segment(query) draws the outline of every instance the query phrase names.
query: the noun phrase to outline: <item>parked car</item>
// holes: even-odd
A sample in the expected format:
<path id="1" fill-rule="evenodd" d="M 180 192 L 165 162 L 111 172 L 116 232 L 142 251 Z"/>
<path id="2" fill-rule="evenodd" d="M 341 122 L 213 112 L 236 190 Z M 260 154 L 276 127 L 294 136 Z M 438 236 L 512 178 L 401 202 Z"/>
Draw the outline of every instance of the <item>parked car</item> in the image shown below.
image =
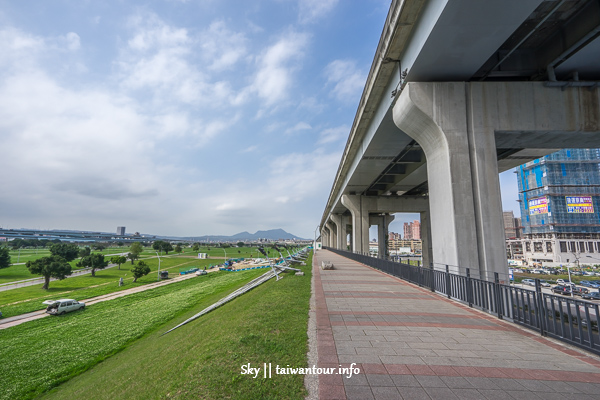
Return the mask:
<path id="1" fill-rule="evenodd" d="M 535 286 L 535 281 L 532 279 L 523 279 L 521 282 L 522 286 L 523 285 Z"/>
<path id="2" fill-rule="evenodd" d="M 600 288 L 600 284 L 594 281 L 590 281 L 584 280 L 580 282 L 580 285 L 587 287 L 596 288 Z"/>
<path id="3" fill-rule="evenodd" d="M 195 274 L 196 276 L 207 275 L 207 271 L 205 270 L 199 270 L 195 272 Z"/>
<path id="4" fill-rule="evenodd" d="M 555 293 L 565 295 L 570 295 L 572 292 L 571 288 L 567 286 L 562 285 L 558 285 L 554 287 L 553 286 L 552 291 Z"/>
<path id="5" fill-rule="evenodd" d="M 540 285 L 543 287 L 550 287 L 551 285 L 546 280 L 540 279 Z"/>
<path id="6" fill-rule="evenodd" d="M 61 315 L 73 311 L 83 309 L 85 308 L 85 303 L 81 302 L 71 299 L 62 299 L 58 300 L 47 300 L 42 303 L 48 305 L 46 309 L 46 313 L 53 315 Z"/>
<path id="7" fill-rule="evenodd" d="M 584 294 L 585 294 L 589 293 L 589 289 L 588 289 L 584 287 L 575 287 L 571 290 L 573 290 L 573 294 L 581 296 Z"/>
<path id="8" fill-rule="evenodd" d="M 593 300 L 600 300 L 600 293 L 598 292 L 592 292 L 584 294 L 581 295 L 582 299 Z"/>
<path id="9" fill-rule="evenodd" d="M 559 285 L 564 285 L 565 281 L 562 279 L 560 278 L 556 280 L 556 283 Z"/>

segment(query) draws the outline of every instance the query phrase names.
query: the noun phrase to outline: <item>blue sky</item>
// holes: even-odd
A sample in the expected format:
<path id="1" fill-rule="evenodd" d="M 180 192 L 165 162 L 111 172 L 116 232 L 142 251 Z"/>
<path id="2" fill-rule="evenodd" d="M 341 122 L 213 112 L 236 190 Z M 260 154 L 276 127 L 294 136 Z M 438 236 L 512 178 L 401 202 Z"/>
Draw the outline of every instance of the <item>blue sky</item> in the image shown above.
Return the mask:
<path id="1" fill-rule="evenodd" d="M 234 234 L 240 231 L 279 228 L 303 237 L 313 237 L 324 208 L 388 11 L 389 1 L 287 0 L 261 1 L 192 0 L 186 1 L 0 1 L 0 136 L 4 169 L 0 199 L 0 226 L 7 228 L 52 228 L 110 231 L 125 225 L 128 231 L 170 235 Z"/>

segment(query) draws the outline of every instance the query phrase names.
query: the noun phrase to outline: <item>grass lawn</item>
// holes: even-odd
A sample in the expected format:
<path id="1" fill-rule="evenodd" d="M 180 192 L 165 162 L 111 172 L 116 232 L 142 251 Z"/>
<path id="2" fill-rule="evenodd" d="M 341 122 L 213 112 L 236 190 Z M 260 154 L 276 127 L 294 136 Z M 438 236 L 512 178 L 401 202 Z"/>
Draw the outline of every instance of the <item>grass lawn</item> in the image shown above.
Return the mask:
<path id="1" fill-rule="evenodd" d="M 56 317 L 49 317 L 0 331 L 3 348 L 0 354 L 0 375 L 3 389 L 0 393 L 0 399 L 13 399 L 30 398 L 49 389 L 92 366 L 107 357 L 122 349 L 126 344 L 152 330 L 211 297 L 221 297 L 259 274 L 256 270 L 249 273 L 217 273 L 180 282 L 90 306 L 83 310 Z"/>
<path id="2" fill-rule="evenodd" d="M 70 278 L 60 281 L 51 281 L 48 290 L 41 290 L 42 284 L 9 290 L 0 292 L 0 309 L 4 317 L 8 317 L 38 310 L 45 308 L 42 302 L 47 299 L 64 298 L 72 298 L 79 300 L 114 292 L 154 282 L 157 280 L 158 258 L 150 258 L 145 260 L 151 268 L 151 273 L 134 282 L 130 270 L 132 266 L 130 262 L 121 265 L 120 270 L 116 267 L 96 271 L 96 276 L 86 275 Z M 181 268 L 201 267 L 216 262 L 212 260 L 191 260 L 166 257 L 161 257 L 161 270 L 169 270 L 172 276 L 176 276 Z M 122 287 L 118 287 L 118 282 L 122 276 L 126 284 Z"/>
<path id="3" fill-rule="evenodd" d="M 307 266 L 301 267 L 306 275 L 301 277 L 286 273 L 280 282 L 273 279 L 214 311 L 164 336 L 159 335 L 209 305 L 220 296 L 212 295 L 200 301 L 186 313 L 175 318 L 91 369 L 61 385 L 41 398 L 48 399 L 155 399 L 159 398 L 194 399 L 303 399 L 306 394 L 302 375 L 275 375 L 275 366 L 307 367 L 307 331 L 311 278 L 310 258 Z M 272 379 L 264 379 L 261 373 L 257 379 L 241 374 L 241 366 L 249 363 L 254 367 L 262 367 L 264 363 L 273 363 Z M 75 330 L 77 337 L 88 337 Z M 166 296 L 159 306 L 168 302 Z M 222 274 L 242 274 L 243 272 Z"/>

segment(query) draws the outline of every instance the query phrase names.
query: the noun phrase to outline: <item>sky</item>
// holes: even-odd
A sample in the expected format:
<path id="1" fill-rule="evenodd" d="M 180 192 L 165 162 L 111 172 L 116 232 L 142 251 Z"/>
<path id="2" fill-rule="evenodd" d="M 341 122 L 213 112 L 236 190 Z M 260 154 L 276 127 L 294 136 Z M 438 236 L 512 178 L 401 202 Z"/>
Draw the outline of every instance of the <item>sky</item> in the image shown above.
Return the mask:
<path id="1" fill-rule="evenodd" d="M 281 228 L 299 237 L 312 238 L 321 218 L 353 120 L 390 4 L 389 0 L 340 1 L 336 0 L 153 0 L 141 1 L 43 0 L 20 1 L 0 0 L 0 139 L 3 168 L 0 196 L 0 228 L 93 230 L 111 232 L 124 225 L 128 232 L 178 236 L 231 235 L 239 232 Z M 401 222 L 414 219 L 410 214 L 393 222 L 390 230 L 401 232 Z"/>

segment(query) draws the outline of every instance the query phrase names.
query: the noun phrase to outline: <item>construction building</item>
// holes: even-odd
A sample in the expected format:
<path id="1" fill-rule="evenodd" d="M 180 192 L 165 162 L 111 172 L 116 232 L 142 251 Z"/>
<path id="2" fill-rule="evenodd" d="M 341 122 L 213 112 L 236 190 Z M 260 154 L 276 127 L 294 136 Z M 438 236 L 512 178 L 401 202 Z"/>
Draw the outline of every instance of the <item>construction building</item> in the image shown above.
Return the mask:
<path id="1" fill-rule="evenodd" d="M 124 236 L 126 231 L 126 227 L 119 226 L 118 228 L 117 226 L 117 235 L 122 236 Z"/>
<path id="2" fill-rule="evenodd" d="M 565 149 L 517 167 L 518 186 L 522 228 L 523 259 L 527 265 L 546 265 L 557 266 L 561 265 L 600 264 L 600 149 Z"/>

